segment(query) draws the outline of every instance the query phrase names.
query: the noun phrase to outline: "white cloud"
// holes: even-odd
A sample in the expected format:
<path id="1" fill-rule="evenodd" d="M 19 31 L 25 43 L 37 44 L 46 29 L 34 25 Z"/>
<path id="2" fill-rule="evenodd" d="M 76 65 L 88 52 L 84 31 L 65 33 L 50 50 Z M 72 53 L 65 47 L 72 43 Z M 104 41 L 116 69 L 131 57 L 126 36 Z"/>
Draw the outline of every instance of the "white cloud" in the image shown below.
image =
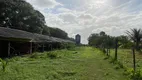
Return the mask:
<path id="1" fill-rule="evenodd" d="M 63 5 L 59 3 L 54 0 L 41 0 L 43 1 L 39 0 L 25 0 L 28 2 L 32 4 L 35 8 L 39 10 L 46 9 L 54 8 L 56 6 L 61 5 Z"/>
<path id="2" fill-rule="evenodd" d="M 87 43 L 87 39 L 89 35 L 93 32 L 95 33 L 97 32 L 104 31 L 108 34 L 115 36 L 123 34 L 125 34 L 125 31 L 129 29 L 130 28 L 141 28 L 142 24 L 141 22 L 142 20 L 142 13 L 141 9 L 142 5 L 142 1 L 138 0 L 116 0 L 118 1 L 110 0 L 73 0 L 68 3 L 67 2 L 63 4 L 59 3 L 60 1 L 61 0 L 56 0 L 59 2 L 57 2 L 54 0 L 43 0 L 43 2 L 42 2 L 39 0 L 28 0 L 35 8 L 39 10 L 45 15 L 46 21 L 48 26 L 57 27 L 62 29 L 68 32 L 69 36 L 73 37 L 76 34 L 81 34 L 83 43 Z M 50 8 L 48 12 L 48 14 L 46 10 L 43 10 L 47 8 Z M 55 7 L 59 5 L 61 5 L 61 7 Z"/>
<path id="3" fill-rule="evenodd" d="M 62 12 L 70 12 L 72 10 L 62 7 L 57 9 L 59 10 L 57 11 Z"/>
<path id="4" fill-rule="evenodd" d="M 78 16 L 72 13 L 66 12 L 67 13 L 63 13 L 59 14 L 59 18 L 63 19 L 63 21 L 71 24 L 77 24 L 76 17 Z"/>

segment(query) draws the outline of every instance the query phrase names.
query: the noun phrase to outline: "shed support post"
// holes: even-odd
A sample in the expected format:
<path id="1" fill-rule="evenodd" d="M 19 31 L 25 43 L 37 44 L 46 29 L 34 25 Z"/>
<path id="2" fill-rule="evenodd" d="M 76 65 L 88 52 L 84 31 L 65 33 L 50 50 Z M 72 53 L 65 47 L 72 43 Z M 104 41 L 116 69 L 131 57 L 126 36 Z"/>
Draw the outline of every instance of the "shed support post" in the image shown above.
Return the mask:
<path id="1" fill-rule="evenodd" d="M 42 52 L 44 52 L 44 44 L 42 45 L 43 49 L 42 47 Z"/>
<path id="2" fill-rule="evenodd" d="M 32 54 L 32 41 L 30 44 L 30 54 Z"/>
<path id="3" fill-rule="evenodd" d="M 10 42 L 8 42 L 8 57 L 10 57 Z"/>

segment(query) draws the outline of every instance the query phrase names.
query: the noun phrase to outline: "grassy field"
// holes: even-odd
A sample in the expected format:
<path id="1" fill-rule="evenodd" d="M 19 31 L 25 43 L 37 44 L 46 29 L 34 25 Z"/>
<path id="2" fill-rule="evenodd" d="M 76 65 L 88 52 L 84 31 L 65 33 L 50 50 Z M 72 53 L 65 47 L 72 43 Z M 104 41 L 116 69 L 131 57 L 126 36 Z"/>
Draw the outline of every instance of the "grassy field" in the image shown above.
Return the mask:
<path id="1" fill-rule="evenodd" d="M 132 50 L 130 49 L 118 49 L 118 61 L 119 61 L 125 66 L 129 68 L 133 68 L 133 61 Z M 136 52 L 136 64 L 138 70 L 139 68 L 139 71 L 142 67 L 142 53 L 138 52 Z M 110 54 L 113 58 L 115 54 L 113 53 L 115 53 L 114 50 L 113 51 L 112 49 Z"/>
<path id="2" fill-rule="evenodd" d="M 30 55 L 26 55 L 22 57 L 16 57 L 9 59 L 7 59 L 8 63 L 8 64 L 4 73 L 2 70 L 1 68 L 0 75 L 0 80 L 130 80 L 125 76 L 123 76 L 123 70 L 119 69 L 119 70 L 114 69 L 114 65 L 109 63 L 108 60 L 104 60 L 104 54 L 97 49 L 94 49 L 90 47 L 79 47 L 81 48 L 76 48 L 73 50 L 59 50 L 48 52 L 41 53 L 37 53 Z"/>

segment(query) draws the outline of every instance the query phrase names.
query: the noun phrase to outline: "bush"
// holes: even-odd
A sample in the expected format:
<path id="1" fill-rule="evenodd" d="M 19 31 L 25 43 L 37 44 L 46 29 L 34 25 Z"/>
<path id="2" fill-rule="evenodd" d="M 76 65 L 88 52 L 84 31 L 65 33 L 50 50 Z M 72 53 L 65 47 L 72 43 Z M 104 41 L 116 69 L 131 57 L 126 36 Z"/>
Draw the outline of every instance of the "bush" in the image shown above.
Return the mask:
<path id="1" fill-rule="evenodd" d="M 103 60 L 106 60 L 110 58 L 107 56 L 103 58 L 105 59 Z"/>
<path id="2" fill-rule="evenodd" d="M 139 70 L 134 73 L 134 72 L 133 68 L 129 68 L 125 69 L 125 70 L 123 74 L 129 76 L 131 79 L 136 80 L 142 80 L 142 75 L 140 70 Z"/>
<path id="3" fill-rule="evenodd" d="M 75 44 L 73 43 L 61 43 L 60 47 L 61 45 L 61 49 L 64 49 L 65 48 L 69 50 L 75 50 Z"/>
<path id="4" fill-rule="evenodd" d="M 137 71 L 136 72 L 133 76 L 131 76 L 132 79 L 137 80 L 142 80 L 142 78 L 141 71 L 139 70 Z"/>
<path id="5" fill-rule="evenodd" d="M 65 47 L 69 50 L 75 50 L 75 44 L 71 43 L 68 43 L 67 47 Z"/>
<path id="6" fill-rule="evenodd" d="M 53 59 L 57 58 L 57 53 L 49 52 L 47 53 L 47 57 L 51 58 L 49 59 Z"/>
<path id="7" fill-rule="evenodd" d="M 39 55 L 36 53 L 34 53 L 30 55 L 30 58 L 35 58 L 35 59 L 39 58 Z"/>
<path id="8" fill-rule="evenodd" d="M 2 67 L 2 69 L 5 73 L 6 69 L 7 66 L 8 62 L 9 61 L 5 61 L 0 58 L 0 62 L 2 63 L 1 65 Z"/>

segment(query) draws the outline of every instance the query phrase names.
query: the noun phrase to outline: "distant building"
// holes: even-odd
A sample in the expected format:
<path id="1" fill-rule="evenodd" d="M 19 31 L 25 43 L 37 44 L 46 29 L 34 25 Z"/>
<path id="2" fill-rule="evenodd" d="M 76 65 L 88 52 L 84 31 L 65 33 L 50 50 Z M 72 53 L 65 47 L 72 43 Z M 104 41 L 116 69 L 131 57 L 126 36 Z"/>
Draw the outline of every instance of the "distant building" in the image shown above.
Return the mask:
<path id="1" fill-rule="evenodd" d="M 78 33 L 75 37 L 76 44 L 78 44 L 78 46 L 81 42 L 81 37 Z"/>

